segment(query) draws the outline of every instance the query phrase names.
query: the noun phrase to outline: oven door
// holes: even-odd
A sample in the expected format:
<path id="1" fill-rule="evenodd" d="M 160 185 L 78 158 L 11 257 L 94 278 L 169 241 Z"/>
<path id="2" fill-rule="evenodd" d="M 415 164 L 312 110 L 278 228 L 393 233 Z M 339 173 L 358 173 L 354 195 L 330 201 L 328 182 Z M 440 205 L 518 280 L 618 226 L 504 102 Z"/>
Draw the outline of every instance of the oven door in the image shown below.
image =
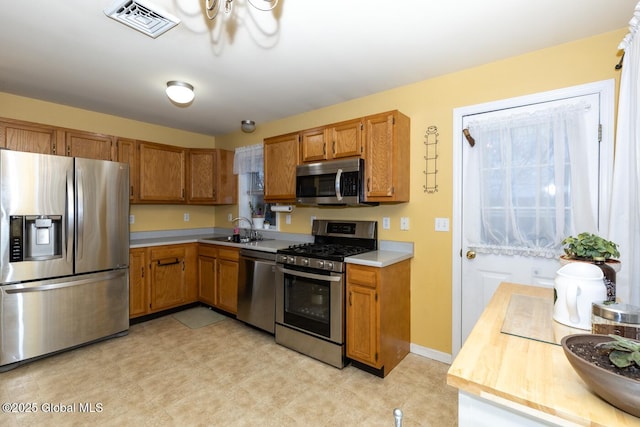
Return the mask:
<path id="1" fill-rule="evenodd" d="M 344 276 L 340 273 L 330 272 L 278 265 L 276 277 L 276 323 L 308 333 L 331 341 L 340 344 L 344 343 Z"/>

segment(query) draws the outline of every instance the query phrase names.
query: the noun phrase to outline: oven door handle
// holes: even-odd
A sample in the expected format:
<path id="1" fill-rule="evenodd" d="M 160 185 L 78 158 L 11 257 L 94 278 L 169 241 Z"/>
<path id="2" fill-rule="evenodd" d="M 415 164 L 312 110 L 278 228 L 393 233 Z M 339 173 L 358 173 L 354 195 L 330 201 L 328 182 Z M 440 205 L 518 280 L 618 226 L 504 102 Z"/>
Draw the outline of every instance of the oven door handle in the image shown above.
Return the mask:
<path id="1" fill-rule="evenodd" d="M 301 277 L 323 281 L 336 282 L 343 280 L 341 275 L 334 275 L 328 276 L 294 270 L 287 269 L 280 266 L 278 266 L 278 270 L 283 273 L 288 274 L 295 276 Z"/>
<path id="2" fill-rule="evenodd" d="M 343 171 L 342 169 L 338 169 L 336 174 L 335 183 L 335 187 L 336 197 L 338 201 L 342 201 L 343 197 L 341 191 L 341 178 Z"/>

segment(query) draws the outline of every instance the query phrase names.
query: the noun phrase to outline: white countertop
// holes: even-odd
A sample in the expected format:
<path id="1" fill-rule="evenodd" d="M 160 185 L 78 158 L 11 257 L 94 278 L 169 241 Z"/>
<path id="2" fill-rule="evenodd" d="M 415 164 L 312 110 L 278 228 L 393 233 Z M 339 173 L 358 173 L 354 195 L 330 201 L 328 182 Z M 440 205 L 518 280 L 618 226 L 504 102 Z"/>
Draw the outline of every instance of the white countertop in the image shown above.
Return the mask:
<path id="1" fill-rule="evenodd" d="M 130 239 L 130 248 L 135 248 L 175 244 L 198 243 L 212 244 L 251 249 L 274 253 L 291 245 L 313 240 L 312 236 L 301 235 L 297 236 L 282 233 L 282 240 L 279 233 L 273 233 L 267 236 L 265 240 L 246 243 L 236 243 L 229 241 L 213 241 L 208 239 L 226 236 L 227 232 L 221 234 L 213 229 L 195 230 L 171 231 L 165 232 L 137 233 Z M 345 262 L 350 263 L 376 267 L 384 267 L 413 257 L 413 243 L 407 242 L 379 241 L 379 250 L 345 258 Z"/>

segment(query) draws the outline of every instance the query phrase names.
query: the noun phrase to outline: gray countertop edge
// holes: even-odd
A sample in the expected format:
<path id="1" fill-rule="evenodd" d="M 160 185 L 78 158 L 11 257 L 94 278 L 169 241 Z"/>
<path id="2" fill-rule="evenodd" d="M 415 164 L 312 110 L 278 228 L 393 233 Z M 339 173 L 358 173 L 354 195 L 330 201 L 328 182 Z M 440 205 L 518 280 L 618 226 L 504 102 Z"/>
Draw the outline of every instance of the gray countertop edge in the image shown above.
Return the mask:
<path id="1" fill-rule="evenodd" d="M 175 244 L 182 244 L 199 242 L 241 248 L 248 248 L 275 253 L 278 249 L 282 249 L 294 244 L 313 241 L 313 236 L 300 234 L 278 232 L 265 230 L 263 234 L 266 240 L 248 243 L 240 243 L 204 240 L 214 237 L 228 236 L 232 229 L 212 228 L 204 228 L 201 229 L 173 230 L 131 233 L 130 248 L 137 248 Z M 384 241 L 380 240 L 379 245 L 379 250 L 346 258 L 345 262 L 355 264 L 377 267 L 384 267 L 413 257 L 413 242 Z"/>

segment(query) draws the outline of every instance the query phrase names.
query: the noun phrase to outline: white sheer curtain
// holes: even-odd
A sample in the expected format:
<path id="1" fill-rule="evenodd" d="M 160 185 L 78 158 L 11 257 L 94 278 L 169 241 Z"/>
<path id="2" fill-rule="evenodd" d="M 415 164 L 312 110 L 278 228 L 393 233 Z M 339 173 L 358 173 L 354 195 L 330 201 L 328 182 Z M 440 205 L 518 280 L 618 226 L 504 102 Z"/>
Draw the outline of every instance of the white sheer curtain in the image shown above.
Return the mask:
<path id="1" fill-rule="evenodd" d="M 477 252 L 552 258 L 563 252 L 561 242 L 567 235 L 582 231 L 596 232 L 597 193 L 590 190 L 597 187 L 597 173 L 587 174 L 586 167 L 589 163 L 585 148 L 585 113 L 589 107 L 585 102 L 573 103 L 565 102 L 538 111 L 513 114 L 468 121 L 468 128 L 476 143 L 470 150 L 466 171 L 469 175 L 465 181 L 476 187 L 465 193 L 465 202 L 480 206 L 481 214 L 469 222 L 469 247 Z"/>
<path id="2" fill-rule="evenodd" d="M 624 50 L 624 62 L 621 76 L 613 181 L 608 239 L 618 243 L 622 265 L 616 277 L 616 293 L 619 301 L 640 306 L 640 204 L 639 200 L 640 182 L 640 113 L 638 105 L 640 101 L 640 41 L 637 36 L 638 28 L 640 24 L 640 3 L 637 4 L 633 18 L 630 22 L 630 32 L 618 47 Z"/>
<path id="3" fill-rule="evenodd" d="M 235 148 L 233 172 L 236 174 L 252 173 L 256 172 L 261 173 L 263 172 L 263 144 L 259 143 L 254 145 Z"/>

